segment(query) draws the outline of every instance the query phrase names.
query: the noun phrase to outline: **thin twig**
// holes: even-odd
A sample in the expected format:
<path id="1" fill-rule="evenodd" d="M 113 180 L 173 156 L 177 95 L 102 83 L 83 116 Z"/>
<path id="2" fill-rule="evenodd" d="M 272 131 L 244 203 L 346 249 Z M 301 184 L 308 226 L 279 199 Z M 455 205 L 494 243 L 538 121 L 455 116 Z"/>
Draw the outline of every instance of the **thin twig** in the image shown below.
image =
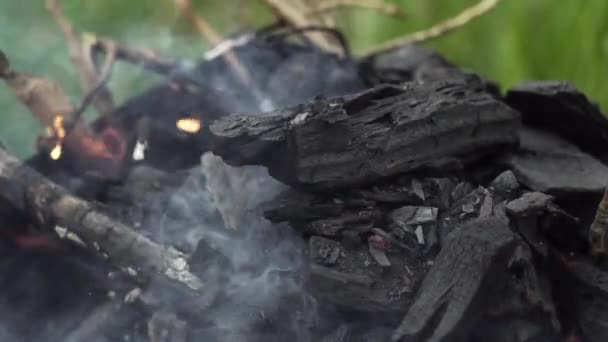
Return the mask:
<path id="1" fill-rule="evenodd" d="M 389 4 L 376 1 L 360 0 L 326 0 L 320 2 L 317 6 L 310 11 L 307 15 L 313 15 L 330 12 L 342 9 L 359 8 L 377 11 L 385 15 L 403 19 L 406 17 L 404 12 L 399 7 L 392 4 Z"/>
<path id="2" fill-rule="evenodd" d="M 85 44 L 78 38 L 73 26 L 64 14 L 59 0 L 47 0 L 46 5 L 47 9 L 51 14 L 65 37 L 71 59 L 80 77 L 82 91 L 89 92 L 98 85 L 98 77 L 94 62 L 92 61 L 90 51 L 90 45 Z M 107 88 L 103 87 L 97 91 L 98 95 L 95 98 L 94 104 L 99 113 L 105 116 L 111 115 L 114 108 L 114 103 L 110 92 Z"/>
<path id="3" fill-rule="evenodd" d="M 312 7 L 294 0 L 290 1 L 282 0 L 262 0 L 262 2 L 271 8 L 275 12 L 278 17 L 283 19 L 292 26 L 296 28 L 301 27 L 316 26 L 323 25 L 325 24 L 316 22 L 311 18 L 306 15 L 306 13 L 310 12 Z M 336 53 L 340 53 L 340 48 L 334 45 L 328 37 L 320 33 L 310 33 L 306 36 L 319 47 L 324 50 Z"/>
<path id="4" fill-rule="evenodd" d="M 331 11 L 322 11 L 316 15 L 319 21 L 319 24 L 329 27 L 334 28 L 336 27 L 336 23 L 334 15 Z M 302 1 L 307 1 L 308 5 L 304 4 L 304 11 L 308 10 L 309 12 L 314 11 L 315 8 L 319 7 L 323 0 L 299 0 Z M 333 45 L 333 41 L 332 42 Z"/>
<path id="5" fill-rule="evenodd" d="M 372 55 L 396 49 L 404 45 L 426 42 L 443 36 L 466 25 L 475 19 L 486 14 L 496 7 L 502 0 L 483 0 L 473 6 L 466 9 L 456 16 L 433 26 L 431 28 L 391 40 L 371 49 L 366 52 L 366 55 Z"/>
<path id="6" fill-rule="evenodd" d="M 173 3 L 183 17 L 191 23 L 197 30 L 201 37 L 205 40 L 212 46 L 216 46 L 222 42 L 220 35 L 216 32 L 206 20 L 196 14 L 194 9 L 190 0 L 172 0 Z M 250 90 L 256 101 L 259 104 L 263 103 L 265 98 L 259 88 L 254 83 L 249 72 L 232 50 L 227 50 L 222 56 L 224 57 L 227 63 L 231 68 L 241 83 Z"/>
<path id="7" fill-rule="evenodd" d="M 69 123 L 66 129 L 66 135 L 69 135 L 72 130 L 79 121 L 80 121 L 81 117 L 88 107 L 105 87 L 112 72 L 112 69 L 116 60 L 117 52 L 116 45 L 106 42 L 106 56 L 102 70 L 96 85 L 84 96 L 79 106 L 74 111 L 71 117 L 73 121 Z"/>
<path id="8" fill-rule="evenodd" d="M 107 53 L 108 50 L 115 49 L 116 53 L 116 59 L 125 61 L 136 65 L 140 65 L 147 69 L 163 75 L 169 75 L 179 67 L 179 62 L 177 59 L 160 55 L 156 52 L 149 49 L 137 48 L 125 45 L 121 43 L 108 38 L 101 38 L 97 37 L 95 43 L 92 47 L 93 56 L 98 53 Z"/>
<path id="9" fill-rule="evenodd" d="M 323 32 L 334 37 L 341 49 L 342 55 L 347 57 L 351 57 L 351 52 L 350 47 L 346 38 L 342 32 L 338 29 L 330 27 L 324 26 L 312 25 L 314 26 L 294 27 L 289 27 L 281 31 L 265 33 L 265 34 L 260 36 L 268 40 L 279 39 L 283 39 L 291 35 L 312 31 L 316 31 Z"/>

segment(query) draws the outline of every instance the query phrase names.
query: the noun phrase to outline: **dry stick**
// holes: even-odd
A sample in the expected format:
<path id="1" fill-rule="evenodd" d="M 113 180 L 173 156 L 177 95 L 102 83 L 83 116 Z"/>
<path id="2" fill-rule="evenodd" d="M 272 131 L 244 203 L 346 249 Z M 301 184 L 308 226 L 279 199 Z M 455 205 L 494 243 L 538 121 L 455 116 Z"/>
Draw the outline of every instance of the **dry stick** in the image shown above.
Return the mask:
<path id="1" fill-rule="evenodd" d="M 342 9 L 357 8 L 367 9 L 377 11 L 385 15 L 396 17 L 400 19 L 405 19 L 405 13 L 398 7 L 394 5 L 375 1 L 359 0 L 329 0 L 325 1 L 322 1 L 306 15 L 314 15 L 316 14 L 330 12 Z"/>
<path id="2" fill-rule="evenodd" d="M 110 217 L 94 204 L 74 196 L 65 189 L 49 180 L 0 148 L 0 196 L 17 208 L 47 226 L 51 223 L 65 228 L 79 237 L 89 249 L 104 258 L 108 259 L 111 264 L 127 272 L 141 283 L 153 278 L 171 284 L 183 300 L 198 303 L 192 306 L 194 310 L 203 309 L 205 304 L 201 301 L 205 294 L 203 282 L 197 276 L 190 272 L 186 255 L 171 247 L 163 246 L 136 232 L 133 228 Z"/>
<path id="3" fill-rule="evenodd" d="M 315 26 L 319 25 L 305 14 L 310 11 L 310 7 L 302 4 L 294 0 L 290 2 L 285 0 L 262 0 L 266 5 L 273 9 L 278 17 L 282 18 L 293 27 Z M 338 47 L 329 40 L 327 36 L 319 33 L 308 33 L 306 36 L 320 48 L 327 51 L 333 52 L 337 54 L 341 53 L 340 48 Z"/>
<path id="4" fill-rule="evenodd" d="M 116 45 L 108 43 L 106 47 L 106 56 L 102 70 L 97 83 L 84 97 L 80 104 L 70 116 L 72 121 L 66 126 L 66 135 L 69 135 L 78 122 L 80 122 L 81 117 L 88 107 L 94 100 L 105 88 L 111 74 L 113 66 L 115 62 L 117 53 Z M 106 117 L 110 119 L 110 116 Z"/>
<path id="5" fill-rule="evenodd" d="M 141 65 L 145 68 L 163 75 L 168 75 L 178 68 L 178 62 L 176 59 L 163 56 L 160 55 L 154 51 L 148 49 L 136 48 L 128 46 L 107 38 L 97 38 L 96 44 L 93 47 L 93 53 L 98 52 L 100 50 L 106 53 L 113 49 L 116 51 L 116 58 L 119 59 L 124 60 L 132 64 Z"/>
<path id="6" fill-rule="evenodd" d="M 172 0 L 173 3 L 183 17 L 187 19 L 197 30 L 201 37 L 206 40 L 209 44 L 214 46 L 220 44 L 222 40 L 215 30 L 201 17 L 195 14 L 194 9 L 190 0 Z M 245 87 L 249 89 L 255 98 L 258 105 L 261 105 L 266 98 L 252 80 L 249 72 L 239 60 L 235 53 L 231 50 L 227 50 L 222 56 L 226 59 L 227 64 L 231 67 L 239 80 Z"/>
<path id="7" fill-rule="evenodd" d="M 431 28 L 391 40 L 369 50 L 364 54 L 369 55 L 374 55 L 396 49 L 404 45 L 425 42 L 433 39 L 438 38 L 464 26 L 473 20 L 489 12 L 497 6 L 501 0 L 483 0 L 475 5 L 465 10 L 456 16 L 433 26 Z"/>
<path id="8" fill-rule="evenodd" d="M 71 115 L 75 112 L 70 99 L 59 85 L 55 82 L 49 79 L 37 76 L 11 70 L 9 60 L 4 53 L 0 50 L 0 58 L 3 66 L 0 75 L 3 80 L 16 96 L 45 127 L 53 127 L 54 120 L 58 115 L 62 115 L 64 120 L 69 121 L 74 121 Z M 87 127 L 79 127 L 84 129 Z"/>
<path id="9" fill-rule="evenodd" d="M 47 9 L 52 15 L 63 34 L 66 40 L 71 59 L 79 75 L 83 91 L 88 92 L 95 88 L 98 83 L 98 77 L 95 65 L 91 58 L 90 50 L 86 49 L 84 44 L 79 40 L 73 26 L 64 14 L 60 4 L 59 0 L 46 0 Z M 114 103 L 110 91 L 105 86 L 97 91 L 98 95 L 94 98 L 94 105 L 101 115 L 110 116 L 114 109 Z"/>
<path id="10" fill-rule="evenodd" d="M 318 17 L 319 23 L 328 27 L 335 28 L 336 26 L 336 22 L 333 13 L 330 11 L 322 11 L 318 12 L 316 16 Z M 302 10 L 305 14 L 307 10 L 309 13 L 314 11 L 315 8 L 318 8 L 323 1 L 321 0 L 307 0 L 309 5 L 304 4 L 305 7 Z M 299 0 L 302 1 L 307 1 L 305 0 Z"/>

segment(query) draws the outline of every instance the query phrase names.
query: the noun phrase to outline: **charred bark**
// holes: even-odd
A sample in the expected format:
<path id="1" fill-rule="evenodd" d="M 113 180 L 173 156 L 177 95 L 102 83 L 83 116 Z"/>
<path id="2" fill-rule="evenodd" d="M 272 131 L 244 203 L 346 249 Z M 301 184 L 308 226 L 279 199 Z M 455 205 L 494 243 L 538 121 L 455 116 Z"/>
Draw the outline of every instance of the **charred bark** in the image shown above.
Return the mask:
<path id="1" fill-rule="evenodd" d="M 426 84 L 406 84 L 402 86 L 382 86 L 352 97 L 329 100 L 318 99 L 309 105 L 267 115 L 233 115 L 217 121 L 210 126 L 212 151 L 231 165 L 257 164 L 267 166 L 272 176 L 287 184 L 325 190 L 365 184 L 419 169 L 443 169 L 448 165 L 466 163 L 517 142 L 518 114 L 486 93 L 473 90 L 461 82 L 439 82 Z"/>

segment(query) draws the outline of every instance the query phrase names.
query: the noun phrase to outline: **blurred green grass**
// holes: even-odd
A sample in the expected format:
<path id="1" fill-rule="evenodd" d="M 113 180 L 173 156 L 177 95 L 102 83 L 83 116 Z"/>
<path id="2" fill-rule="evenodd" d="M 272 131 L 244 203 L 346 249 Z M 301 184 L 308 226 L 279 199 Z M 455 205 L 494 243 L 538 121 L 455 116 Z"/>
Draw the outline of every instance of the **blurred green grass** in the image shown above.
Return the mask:
<path id="1" fill-rule="evenodd" d="M 608 109 L 608 1 L 604 0 L 505 0 L 495 11 L 452 34 L 428 44 L 456 63 L 500 82 L 504 89 L 525 79 L 558 79 L 569 80 L 587 93 L 590 98 Z M 181 23 L 169 0 L 107 1 L 63 0 L 66 13 L 79 31 L 92 32 L 134 45 L 154 48 L 162 53 L 194 59 L 202 54 L 204 46 L 188 26 Z M 81 94 L 77 76 L 70 63 L 64 41 L 55 24 L 47 14 L 43 0 L 16 1 L 0 0 L 0 48 L 10 57 L 14 69 L 48 76 L 61 84 L 77 104 Z M 352 10 L 340 12 L 337 19 L 346 32 L 355 51 L 362 51 L 384 40 L 421 29 L 452 16 L 479 0 L 397 0 L 393 1 L 406 11 L 409 19 L 402 21 L 365 10 Z M 0 88 L 0 139 L 12 153 L 24 157 L 33 152 L 35 136 L 42 133 L 42 128 L 18 102 L 3 84 Z M 268 23 L 272 17 L 256 0 L 195 1 L 198 11 L 223 34 Z M 151 85 L 157 78 L 126 65 L 118 64 L 109 83 L 118 103 Z"/>

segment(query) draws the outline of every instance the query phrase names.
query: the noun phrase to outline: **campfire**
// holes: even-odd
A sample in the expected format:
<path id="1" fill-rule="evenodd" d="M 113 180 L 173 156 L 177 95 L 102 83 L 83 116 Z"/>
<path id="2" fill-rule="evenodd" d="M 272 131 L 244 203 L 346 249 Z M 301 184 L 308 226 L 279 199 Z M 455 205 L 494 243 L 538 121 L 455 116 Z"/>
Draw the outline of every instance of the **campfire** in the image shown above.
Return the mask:
<path id="1" fill-rule="evenodd" d="M 15 70 L 9 63 L 10 50 L 0 54 L 0 77 L 48 132 L 37 140 L 38 153 L 23 162 L 0 148 L 1 249 L 3 254 L 0 341 L 141 341 L 164 342 L 211 341 L 369 341 L 462 342 L 604 341 L 608 333 L 607 209 L 608 205 L 608 120 L 594 103 L 572 85 L 559 81 L 526 81 L 510 89 L 451 63 L 447 58 L 419 45 L 458 28 L 493 8 L 499 1 L 484 1 L 453 19 L 360 56 L 351 55 L 347 39 L 331 24 L 331 2 L 310 10 L 308 18 L 282 2 L 266 0 L 280 19 L 277 24 L 222 40 L 186 1 L 175 1 L 176 9 L 214 46 L 191 70 L 175 59 L 92 35 L 79 37 L 56 0 L 47 0 L 48 8 L 65 36 L 86 96 L 76 105 L 53 80 Z M 127 62 L 164 76 L 166 80 L 116 106 L 107 83 L 115 62 Z M 90 124 L 82 118 L 89 106 L 100 115 Z M 401 16 L 397 8 L 372 6 L 375 10 Z"/>

